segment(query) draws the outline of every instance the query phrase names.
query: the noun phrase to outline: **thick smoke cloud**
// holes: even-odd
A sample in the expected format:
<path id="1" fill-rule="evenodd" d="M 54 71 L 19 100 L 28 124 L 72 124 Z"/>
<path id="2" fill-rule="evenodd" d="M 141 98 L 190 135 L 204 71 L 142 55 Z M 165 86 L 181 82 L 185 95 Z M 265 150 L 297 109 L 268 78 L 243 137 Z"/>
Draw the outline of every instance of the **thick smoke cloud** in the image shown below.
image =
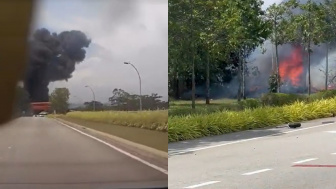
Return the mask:
<path id="1" fill-rule="evenodd" d="M 24 82 L 24 85 L 30 96 L 31 101 L 36 102 L 42 102 L 49 101 L 48 86 L 50 82 L 62 80 L 67 80 L 72 77 L 72 74 L 75 69 L 75 65 L 83 61 L 85 57 L 86 52 L 84 48 L 87 48 L 91 42 L 83 32 L 74 30 L 70 31 L 65 31 L 58 34 L 56 33 L 51 33 L 47 29 L 43 29 L 36 30 L 29 42 L 30 51 L 29 56 L 29 62 L 26 75 Z"/>

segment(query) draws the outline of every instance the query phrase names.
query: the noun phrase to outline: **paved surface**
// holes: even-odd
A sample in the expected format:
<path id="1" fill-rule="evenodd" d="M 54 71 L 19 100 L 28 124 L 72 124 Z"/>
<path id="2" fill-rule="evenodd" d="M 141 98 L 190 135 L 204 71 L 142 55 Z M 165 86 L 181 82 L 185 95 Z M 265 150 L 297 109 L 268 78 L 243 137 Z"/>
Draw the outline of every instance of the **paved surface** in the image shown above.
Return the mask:
<path id="1" fill-rule="evenodd" d="M 217 188 L 234 189 L 291 189 L 302 188 L 317 189 L 321 188 L 326 189 L 336 189 L 336 124 L 329 121 L 336 121 L 335 117 L 304 123 L 300 129 L 278 128 L 272 129 L 247 131 L 190 141 L 169 144 L 169 189 L 186 188 L 219 189 Z"/>
<path id="2" fill-rule="evenodd" d="M 18 119 L 4 126 L 0 127 L 0 189 L 13 188 L 37 189 L 40 188 L 100 188 L 148 188 L 152 186 L 167 186 L 168 175 L 167 175 L 148 166 L 121 153 L 95 140 L 46 118 L 32 117 Z"/>

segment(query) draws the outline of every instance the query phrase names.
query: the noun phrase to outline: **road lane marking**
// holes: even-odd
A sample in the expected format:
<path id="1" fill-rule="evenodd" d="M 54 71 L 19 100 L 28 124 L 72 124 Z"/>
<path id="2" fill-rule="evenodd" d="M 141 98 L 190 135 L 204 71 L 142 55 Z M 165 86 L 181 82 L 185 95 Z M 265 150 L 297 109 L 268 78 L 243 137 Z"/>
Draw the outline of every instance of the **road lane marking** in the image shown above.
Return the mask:
<path id="1" fill-rule="evenodd" d="M 311 167 L 315 168 L 316 167 L 331 168 L 335 168 L 336 166 L 336 165 L 304 165 L 300 164 L 302 165 L 298 164 L 300 165 L 293 165 L 293 167 Z"/>
<path id="2" fill-rule="evenodd" d="M 336 131 L 326 131 L 326 132 L 334 134 L 336 133 Z"/>
<path id="3" fill-rule="evenodd" d="M 331 155 L 336 155 L 336 153 L 331 153 Z"/>
<path id="4" fill-rule="evenodd" d="M 317 158 L 311 158 L 309 159 L 302 160 L 292 163 L 294 164 L 298 164 L 311 161 L 319 159 Z"/>
<path id="5" fill-rule="evenodd" d="M 286 134 L 300 131 L 309 129 L 318 128 L 324 126 L 335 124 L 336 123 L 330 123 L 326 124 L 323 124 L 315 126 L 308 127 L 306 128 L 298 129 L 290 131 L 282 132 Z"/>
<path id="6" fill-rule="evenodd" d="M 199 151 L 213 148 L 220 147 L 224 146 L 229 145 L 246 142 L 260 139 L 265 138 L 269 138 L 272 136 L 276 136 L 279 134 L 274 134 L 266 136 L 252 138 L 248 139 L 244 139 L 232 142 L 229 142 L 215 145 L 203 147 L 186 150 L 173 151 L 169 153 L 169 155 L 173 155 L 186 154 L 187 153 Z M 313 126 L 305 128 L 297 129 L 289 131 L 283 132 L 285 134 L 296 132 L 304 130 L 312 129 L 317 128 L 324 126 L 329 126 L 327 125 L 336 124 L 334 123 L 330 123 L 326 124 L 323 124 L 315 126 Z"/>
<path id="7" fill-rule="evenodd" d="M 166 170 L 162 168 L 148 162 L 140 158 L 125 151 L 121 149 L 102 140 L 88 134 L 81 131 L 66 124 L 61 122 L 57 121 L 58 123 L 63 125 L 82 134 L 95 140 L 106 145 L 115 150 L 129 157 L 142 163 L 163 173 L 168 175 L 168 170 Z"/>
<path id="8" fill-rule="evenodd" d="M 263 170 L 259 170 L 255 171 L 242 174 L 243 175 L 251 175 L 264 172 L 272 170 L 273 169 L 261 169 Z"/>
<path id="9" fill-rule="evenodd" d="M 264 137 L 257 137 L 255 138 L 240 140 L 232 142 L 225 143 L 211 146 L 204 147 L 192 149 L 190 150 L 184 150 L 170 153 L 173 155 L 183 154 L 185 153 L 194 152 L 207 149 L 211 149 L 212 148 L 224 146 L 234 144 L 250 141 L 255 140 L 262 138 L 266 138 Z"/>
<path id="10" fill-rule="evenodd" d="M 211 181 L 207 182 L 199 184 L 186 187 L 183 188 L 190 189 L 195 188 L 208 185 L 214 184 L 219 182 L 221 181 Z"/>

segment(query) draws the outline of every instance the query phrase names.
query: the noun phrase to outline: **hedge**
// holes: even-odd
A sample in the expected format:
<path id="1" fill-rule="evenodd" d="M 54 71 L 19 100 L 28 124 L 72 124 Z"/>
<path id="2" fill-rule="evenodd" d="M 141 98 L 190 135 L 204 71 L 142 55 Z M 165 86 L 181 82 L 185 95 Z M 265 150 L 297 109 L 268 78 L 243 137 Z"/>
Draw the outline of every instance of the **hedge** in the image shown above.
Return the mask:
<path id="1" fill-rule="evenodd" d="M 193 139 L 207 136 L 216 135 L 239 131 L 256 128 L 260 128 L 268 126 L 274 126 L 285 123 L 310 120 L 320 118 L 329 117 L 336 112 L 336 98 L 317 100 L 307 103 L 302 101 L 300 102 L 294 102 L 294 104 L 275 107 L 269 106 L 261 107 L 254 109 L 246 109 L 243 111 L 226 111 L 216 112 L 205 115 L 172 116 L 168 118 L 168 132 L 169 142 L 179 141 Z"/>

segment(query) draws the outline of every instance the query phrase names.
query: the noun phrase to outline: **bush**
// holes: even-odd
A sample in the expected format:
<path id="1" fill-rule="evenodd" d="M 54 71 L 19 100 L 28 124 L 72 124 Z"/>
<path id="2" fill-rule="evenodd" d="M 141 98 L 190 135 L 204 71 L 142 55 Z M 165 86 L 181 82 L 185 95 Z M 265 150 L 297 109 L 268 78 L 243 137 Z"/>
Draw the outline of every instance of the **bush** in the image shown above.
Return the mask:
<path id="1" fill-rule="evenodd" d="M 239 111 L 243 110 L 243 106 L 239 104 L 235 103 L 224 103 L 222 104 L 213 104 L 207 105 L 203 104 L 201 105 L 197 104 L 196 107 L 196 109 L 191 109 L 190 105 L 176 105 L 174 104 L 170 106 L 169 112 L 169 116 L 177 116 L 196 115 L 201 115 L 206 114 L 223 111 L 229 110 L 232 111 Z"/>
<path id="2" fill-rule="evenodd" d="M 260 107 L 261 105 L 260 101 L 256 99 L 248 99 L 244 100 L 240 102 L 239 101 L 239 105 L 243 108 L 241 109 L 254 109 Z"/>
<path id="3" fill-rule="evenodd" d="M 294 94 L 274 93 L 270 93 L 262 95 L 261 100 L 262 105 L 267 106 L 281 106 L 291 104 L 298 101 L 305 101 L 306 99 L 306 97 L 304 95 Z"/>
<path id="4" fill-rule="evenodd" d="M 315 101 L 310 103 L 306 103 L 302 101 L 280 107 L 273 107 L 267 106 L 254 109 L 255 110 L 248 109 L 239 112 L 229 111 L 217 112 L 206 115 L 173 116 L 168 118 L 168 134 L 169 142 L 179 141 L 193 139 L 206 136 L 216 135 L 250 129 L 253 128 L 260 128 L 268 126 L 273 126 L 290 122 L 296 122 L 328 117 L 335 113 L 336 113 L 336 98 Z"/>
<path id="5" fill-rule="evenodd" d="M 309 98 L 310 101 L 320 100 L 323 99 L 327 99 L 336 97 L 336 90 L 322 90 L 324 91 L 320 91 L 314 94 L 311 94 Z"/>

